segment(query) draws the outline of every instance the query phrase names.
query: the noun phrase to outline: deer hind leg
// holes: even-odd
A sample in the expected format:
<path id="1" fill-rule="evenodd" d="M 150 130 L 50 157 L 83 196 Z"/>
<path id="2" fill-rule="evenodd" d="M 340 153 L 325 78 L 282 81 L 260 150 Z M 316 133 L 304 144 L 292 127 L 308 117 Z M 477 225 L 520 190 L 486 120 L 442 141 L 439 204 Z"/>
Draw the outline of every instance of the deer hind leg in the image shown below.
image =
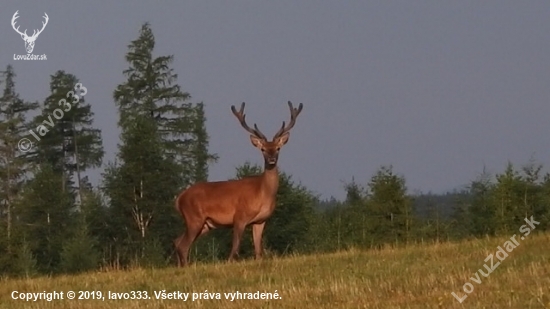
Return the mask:
<path id="1" fill-rule="evenodd" d="M 179 249 L 180 244 L 183 239 L 184 235 L 185 234 L 182 234 L 174 240 L 174 245 L 176 250 L 177 258 L 177 263 L 178 267 L 182 267 L 183 265 L 182 260 L 183 262 L 183 257 Z"/>
<path id="2" fill-rule="evenodd" d="M 179 260 L 178 262 L 178 266 L 182 267 L 189 264 L 189 259 L 188 257 L 190 248 L 192 244 L 197 238 L 198 236 L 203 234 L 208 231 L 208 227 L 204 224 L 202 225 L 188 225 L 185 234 L 184 234 L 176 239 L 175 244 Z M 204 230 L 206 226 L 206 231 Z"/>
<path id="3" fill-rule="evenodd" d="M 197 240 L 201 236 L 202 236 L 212 229 L 205 223 L 202 228 L 198 234 L 194 232 L 187 232 L 179 237 L 175 240 L 175 245 L 177 249 L 178 259 L 178 266 L 181 267 L 187 265 L 189 262 L 188 256 L 190 248 L 193 242 Z M 188 238 L 193 240 L 189 241 L 186 237 L 190 237 Z M 197 235 L 193 238 L 192 237 L 193 235 Z M 182 240 L 184 242 L 182 245 Z"/>

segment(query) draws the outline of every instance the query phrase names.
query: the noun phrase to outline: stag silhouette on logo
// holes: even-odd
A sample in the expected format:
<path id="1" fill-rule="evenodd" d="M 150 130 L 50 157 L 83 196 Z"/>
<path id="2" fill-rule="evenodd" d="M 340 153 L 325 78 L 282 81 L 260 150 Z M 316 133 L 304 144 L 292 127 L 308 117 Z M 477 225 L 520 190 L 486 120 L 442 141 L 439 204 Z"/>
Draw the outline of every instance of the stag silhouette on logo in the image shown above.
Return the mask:
<path id="1" fill-rule="evenodd" d="M 45 22 L 42 22 L 43 26 L 42 25 L 42 29 L 37 32 L 37 30 L 33 30 L 33 35 L 29 37 L 26 33 L 26 28 L 24 32 L 19 31 L 19 25 L 16 29 L 15 24 L 15 20 L 20 17 L 18 15 L 17 17 L 18 11 L 16 11 L 13 16 L 11 22 L 11 24 L 14 30 L 21 35 L 22 38 L 25 42 L 25 47 L 26 51 L 30 54 L 33 50 L 35 45 L 35 41 L 39 35 L 44 29 L 48 22 L 49 18 L 47 14 L 45 12 L 43 18 L 45 18 Z"/>

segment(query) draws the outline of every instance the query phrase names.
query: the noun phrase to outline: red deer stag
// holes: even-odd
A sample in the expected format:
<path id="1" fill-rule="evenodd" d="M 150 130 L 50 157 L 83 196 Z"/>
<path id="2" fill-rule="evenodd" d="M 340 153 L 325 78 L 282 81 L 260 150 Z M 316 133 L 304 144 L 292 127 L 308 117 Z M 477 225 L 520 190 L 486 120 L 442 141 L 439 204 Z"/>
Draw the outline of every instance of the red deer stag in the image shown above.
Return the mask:
<path id="1" fill-rule="evenodd" d="M 189 262 L 189 250 L 194 241 L 212 229 L 221 228 L 233 228 L 233 235 L 232 248 L 228 260 L 232 262 L 238 254 L 243 232 L 248 225 L 252 225 L 252 231 L 256 260 L 262 257 L 262 235 L 265 223 L 274 211 L 279 181 L 277 162 L 280 149 L 288 142 L 290 129 L 295 125 L 296 119 L 304 106 L 301 102 L 298 108 L 293 108 L 292 103 L 288 102 L 291 115 L 290 123 L 285 127 L 285 121 L 270 143 L 254 123 L 254 130 L 246 124 L 244 111 L 245 103 L 243 102 L 239 112 L 231 105 L 231 110 L 245 130 L 251 133 L 250 138 L 253 145 L 260 150 L 264 158 L 264 170 L 262 174 L 235 180 L 197 183 L 180 193 L 176 199 L 175 206 L 186 222 L 186 232 L 177 238 L 174 242 L 178 256 L 178 266 L 186 266 Z"/>

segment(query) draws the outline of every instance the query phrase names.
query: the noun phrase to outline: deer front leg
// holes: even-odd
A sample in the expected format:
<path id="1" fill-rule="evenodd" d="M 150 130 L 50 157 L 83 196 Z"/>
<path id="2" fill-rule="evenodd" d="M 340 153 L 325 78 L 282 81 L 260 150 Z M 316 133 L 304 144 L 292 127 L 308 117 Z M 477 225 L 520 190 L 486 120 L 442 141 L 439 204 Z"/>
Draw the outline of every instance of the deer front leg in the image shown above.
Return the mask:
<path id="1" fill-rule="evenodd" d="M 255 258 L 257 259 L 261 259 L 262 257 L 262 250 L 263 252 L 262 243 L 262 236 L 265 224 L 265 220 L 264 222 L 256 224 L 254 224 L 252 228 L 253 238 L 255 253 Z"/>
<path id="2" fill-rule="evenodd" d="M 238 253 L 242 236 L 244 232 L 245 226 L 246 228 L 245 224 L 237 223 L 236 222 L 233 228 L 233 240 L 231 252 L 229 257 L 228 260 L 231 261 L 235 260 L 235 257 L 238 256 Z"/>

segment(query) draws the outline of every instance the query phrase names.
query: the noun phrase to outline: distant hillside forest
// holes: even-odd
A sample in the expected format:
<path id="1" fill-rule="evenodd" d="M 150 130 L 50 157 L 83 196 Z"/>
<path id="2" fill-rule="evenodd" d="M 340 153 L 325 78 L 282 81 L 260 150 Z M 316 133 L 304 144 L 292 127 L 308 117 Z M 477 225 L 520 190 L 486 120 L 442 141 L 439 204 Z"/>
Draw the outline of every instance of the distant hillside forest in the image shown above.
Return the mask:
<path id="1" fill-rule="evenodd" d="M 53 72 L 49 79 L 51 93 L 41 102 L 27 102 L 17 93 L 16 70 L 9 64 L 0 77 L 3 92 L 0 98 L 0 273 L 4 276 L 28 276 L 144 266 L 162 267 L 174 265 L 176 260 L 173 242 L 185 229 L 183 220 L 174 207 L 174 198 L 181 189 L 208 178 L 208 165 L 218 160 L 218 155 L 210 152 L 203 102 L 191 102 L 191 96 L 177 85 L 177 75 L 171 68 L 173 56 L 153 56 L 155 41 L 150 25 L 144 23 L 136 40 L 129 42 L 126 58 L 129 67 L 120 74 L 127 80 L 112 90 L 113 103 L 118 109 L 118 126 L 122 130 L 115 162 L 104 162 L 102 135 L 113 132 L 102 132 L 94 126 L 94 115 L 86 98 L 87 89 L 74 74 L 63 71 Z M 347 194 L 346 200 L 322 200 L 303 184 L 294 181 L 291 174 L 281 171 L 277 208 L 265 226 L 264 243 L 268 255 L 302 254 L 337 251 L 352 247 L 373 250 L 385 245 L 404 246 L 422 242 L 441 242 L 476 237 L 516 234 L 526 217 L 537 221 L 535 232 L 548 230 L 550 219 L 550 175 L 543 173 L 541 164 L 532 161 L 520 166 L 510 165 L 496 176 L 483 173 L 463 191 L 444 194 L 412 194 L 407 190 L 406 179 L 390 166 L 382 166 L 368 179 L 358 182 L 351 180 L 345 187 Z M 192 248 L 191 261 L 213 262 L 227 259 L 231 246 L 231 229 L 214 230 L 201 238 Z M 244 162 L 235 172 L 235 179 L 262 172 L 263 167 Z M 88 170 L 105 167 L 100 186 L 94 188 L 84 175 Z M 239 256 L 247 258 L 253 256 L 252 240 L 247 228 Z"/>

